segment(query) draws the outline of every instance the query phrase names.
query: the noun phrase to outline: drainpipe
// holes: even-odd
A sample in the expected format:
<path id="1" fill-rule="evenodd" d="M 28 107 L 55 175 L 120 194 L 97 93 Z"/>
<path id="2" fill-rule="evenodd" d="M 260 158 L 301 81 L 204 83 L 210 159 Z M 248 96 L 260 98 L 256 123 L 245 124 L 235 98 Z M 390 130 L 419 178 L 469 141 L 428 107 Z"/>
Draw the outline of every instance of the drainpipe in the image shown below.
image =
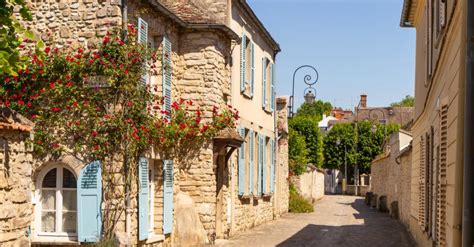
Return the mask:
<path id="1" fill-rule="evenodd" d="M 131 211 L 130 207 L 131 203 L 131 197 L 130 192 L 131 194 L 130 185 L 128 179 L 126 180 L 125 191 L 125 196 L 126 194 L 125 203 L 125 231 L 129 239 L 131 239 Z M 123 37 L 125 39 L 127 38 L 128 24 L 128 9 L 127 0 L 121 0 L 122 27 Z M 127 175 L 129 171 L 129 166 L 127 158 L 126 157 L 125 164 L 125 171 Z"/>
<path id="2" fill-rule="evenodd" d="M 465 80 L 464 125 L 464 142 L 463 191 L 463 208 L 462 231 L 462 247 L 472 247 L 474 243 L 473 225 L 474 207 L 474 155 L 471 153 L 474 148 L 474 131 L 472 127 L 474 123 L 474 107 L 472 103 L 474 99 L 474 72 L 473 68 L 474 64 L 474 2 L 471 0 L 465 0 L 464 4 L 467 10 L 466 25 L 466 41 Z"/>

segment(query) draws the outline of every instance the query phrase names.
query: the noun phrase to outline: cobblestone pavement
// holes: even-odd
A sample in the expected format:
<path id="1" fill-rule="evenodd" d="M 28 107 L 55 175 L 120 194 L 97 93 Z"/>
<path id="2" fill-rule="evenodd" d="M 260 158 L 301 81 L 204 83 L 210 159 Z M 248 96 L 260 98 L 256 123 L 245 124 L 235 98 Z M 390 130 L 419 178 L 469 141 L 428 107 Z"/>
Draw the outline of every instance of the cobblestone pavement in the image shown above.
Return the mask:
<path id="1" fill-rule="evenodd" d="M 360 197 L 331 195 L 332 196 L 326 196 L 315 204 L 315 212 L 308 214 L 288 214 L 275 221 L 259 226 L 228 240 L 224 240 L 215 244 L 219 246 L 273 246 L 284 247 L 289 246 L 293 247 L 300 246 L 316 246 L 329 247 L 333 246 L 342 247 L 380 247 L 409 247 L 415 245 L 409 233 L 399 221 L 391 219 L 388 214 L 381 213 L 364 205 L 364 199 Z"/>

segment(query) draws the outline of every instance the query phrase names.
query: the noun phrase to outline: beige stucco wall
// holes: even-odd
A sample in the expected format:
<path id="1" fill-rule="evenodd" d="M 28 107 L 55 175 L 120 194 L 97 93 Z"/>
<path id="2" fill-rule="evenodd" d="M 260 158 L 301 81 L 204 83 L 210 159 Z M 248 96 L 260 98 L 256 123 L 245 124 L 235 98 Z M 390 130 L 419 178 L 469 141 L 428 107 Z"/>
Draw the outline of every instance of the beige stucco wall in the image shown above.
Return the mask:
<path id="1" fill-rule="evenodd" d="M 262 99 L 263 95 L 262 86 L 262 58 L 266 58 L 275 63 L 273 51 L 261 32 L 256 27 L 256 23 L 253 22 L 251 18 L 247 16 L 241 8 L 239 4 L 232 4 L 231 9 L 231 13 L 230 28 L 241 37 L 244 33 L 254 44 L 254 66 L 255 70 L 254 79 L 254 94 L 253 98 L 242 95 L 240 90 L 241 56 L 241 48 L 240 44 L 236 44 L 232 52 L 232 72 L 231 76 L 232 80 L 232 105 L 239 110 L 241 118 L 240 123 L 244 127 L 266 135 L 267 137 L 274 138 L 274 114 L 264 110 L 262 107 Z M 270 103 L 271 96 L 267 92 L 268 104 Z M 270 78 L 267 78 L 267 83 L 270 83 Z"/>
<path id="2" fill-rule="evenodd" d="M 31 178 L 32 172 L 32 151 L 31 146 L 28 146 L 25 141 L 29 138 L 29 133 L 15 130 L 0 130 L 0 246 L 29 246 L 29 229 L 33 215 L 33 206 L 31 200 L 30 188 L 32 187 L 32 182 Z"/>
<path id="3" fill-rule="evenodd" d="M 462 213 L 462 176 L 463 130 L 464 90 L 463 86 L 464 76 L 464 60 L 465 48 L 463 31 L 465 27 L 464 8 L 464 1 L 457 1 L 457 5 L 448 27 L 441 52 L 435 61 L 435 67 L 432 80 L 425 87 L 426 77 L 426 62 L 425 50 L 426 16 L 423 10 L 426 1 L 421 1 L 418 11 L 416 24 L 417 36 L 416 85 L 415 89 L 416 101 L 416 114 L 417 118 L 413 127 L 413 153 L 411 186 L 412 196 L 410 211 L 413 221 L 417 222 L 419 218 L 419 197 L 420 165 L 420 145 L 421 137 L 430 131 L 432 126 L 435 134 L 434 143 L 435 148 L 440 142 L 439 137 L 439 129 L 440 125 L 439 112 L 440 106 L 448 105 L 447 164 L 447 191 L 446 220 L 445 224 L 446 232 L 446 246 L 461 246 L 461 232 L 460 228 Z M 421 233 L 420 226 L 413 223 L 410 230 L 415 233 L 417 242 L 422 246 L 429 240 L 425 233 Z"/>
<path id="4" fill-rule="evenodd" d="M 292 183 L 296 188 L 301 196 L 313 202 L 314 202 L 320 199 L 324 196 L 324 172 L 317 169 L 310 169 L 309 167 L 308 171 L 298 176 L 292 176 L 291 179 Z"/>

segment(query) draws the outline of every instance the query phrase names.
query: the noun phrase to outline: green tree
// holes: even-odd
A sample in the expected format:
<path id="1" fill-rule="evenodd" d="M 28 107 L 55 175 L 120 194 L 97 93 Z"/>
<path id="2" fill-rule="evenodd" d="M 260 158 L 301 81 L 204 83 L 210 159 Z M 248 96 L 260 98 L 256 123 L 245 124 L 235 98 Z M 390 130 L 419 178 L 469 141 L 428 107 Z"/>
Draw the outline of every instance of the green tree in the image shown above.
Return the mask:
<path id="1" fill-rule="evenodd" d="M 348 167 L 358 166 L 361 172 L 368 172 L 372 161 L 375 157 L 383 152 L 384 136 L 387 141 L 391 134 L 399 130 L 399 124 L 391 124 L 383 125 L 367 121 L 363 121 L 356 124 L 352 123 L 347 123 L 337 124 L 329 131 L 324 140 L 324 167 L 329 168 L 342 169 L 344 162 L 344 146 L 346 146 L 346 154 Z M 339 140 L 340 144 L 338 146 L 336 141 Z"/>
<path id="2" fill-rule="evenodd" d="M 318 167 L 322 167 L 323 159 L 322 148 L 323 150 L 323 139 L 322 135 L 318 126 L 319 120 L 316 116 L 303 116 L 299 115 L 301 116 L 296 116 L 289 121 L 289 128 L 294 130 L 304 137 L 306 145 L 309 151 L 308 156 L 308 161 L 314 165 Z"/>
<path id="3" fill-rule="evenodd" d="M 409 95 L 408 94 L 405 98 L 398 102 L 394 102 L 389 105 L 392 107 L 414 107 L 415 102 L 415 98 L 413 96 Z"/>
<path id="4" fill-rule="evenodd" d="M 15 76 L 18 75 L 17 71 L 25 66 L 25 62 L 30 58 L 25 56 L 21 56 L 20 52 L 18 48 L 23 45 L 22 43 L 29 40 L 34 41 L 36 40 L 32 32 L 26 30 L 15 16 L 15 9 L 19 9 L 19 16 L 26 21 L 31 21 L 32 17 L 31 13 L 27 7 L 25 1 L 21 0 L 0 0 L 0 74 L 7 74 Z M 39 56 L 39 49 L 43 48 L 43 44 L 39 42 L 36 52 Z"/>
<path id="5" fill-rule="evenodd" d="M 308 150 L 305 142 L 305 138 L 296 131 L 292 129 L 289 129 L 289 155 L 290 171 L 295 174 L 298 175 L 302 174 L 305 170 L 308 162 Z"/>
<path id="6" fill-rule="evenodd" d="M 354 164 L 356 160 L 356 133 L 353 125 L 349 123 L 342 123 L 334 125 L 324 138 L 324 147 L 323 151 L 324 159 L 324 167 L 334 169 L 344 169 L 344 159 L 346 159 L 348 165 Z"/>
<path id="7" fill-rule="evenodd" d="M 323 114 L 329 115 L 332 109 L 332 107 L 331 103 L 322 101 L 323 100 L 318 100 L 311 104 L 305 103 L 302 104 L 297 111 L 296 116 L 315 116 L 319 118 L 317 119 L 322 119 Z"/>

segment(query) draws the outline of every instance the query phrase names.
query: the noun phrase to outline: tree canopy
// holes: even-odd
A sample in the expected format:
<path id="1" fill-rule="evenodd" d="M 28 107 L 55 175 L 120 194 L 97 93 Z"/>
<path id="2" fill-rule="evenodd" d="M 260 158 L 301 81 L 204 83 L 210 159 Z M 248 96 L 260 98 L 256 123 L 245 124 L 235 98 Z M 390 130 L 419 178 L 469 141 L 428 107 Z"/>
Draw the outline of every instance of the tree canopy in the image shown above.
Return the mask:
<path id="1" fill-rule="evenodd" d="M 322 119 L 323 114 L 329 115 L 332 109 L 332 107 L 331 103 L 322 101 L 323 100 L 318 100 L 313 103 L 309 104 L 308 103 L 304 103 L 299 107 L 297 111 L 296 116 L 315 116 L 319 118 L 320 119 Z"/>
<path id="2" fill-rule="evenodd" d="M 299 115 L 301 116 L 296 116 L 289 121 L 289 128 L 297 132 L 304 137 L 305 144 L 308 149 L 308 155 L 307 160 L 314 165 L 318 167 L 322 166 L 323 157 L 322 153 L 323 143 L 323 139 L 322 135 L 318 126 L 319 120 L 316 116 L 303 116 Z"/>
<path id="3" fill-rule="evenodd" d="M 405 98 L 398 102 L 394 102 L 389 105 L 392 107 L 413 107 L 415 103 L 415 98 L 413 96 L 409 95 L 408 94 Z"/>
<path id="4" fill-rule="evenodd" d="M 367 121 L 364 121 L 356 123 L 342 123 L 334 125 L 332 129 L 328 133 L 324 139 L 324 147 L 323 151 L 324 157 L 324 168 L 341 169 L 344 164 L 344 156 L 346 155 L 348 167 L 352 167 L 356 165 L 360 168 L 361 172 L 368 172 L 372 161 L 375 157 L 383 152 L 382 147 L 384 143 L 384 135 L 387 140 L 392 133 L 398 131 L 400 125 L 394 124 L 390 124 L 384 125 Z M 339 139 L 340 145 L 336 144 Z M 344 149 L 346 149 L 346 154 L 344 154 Z"/>

